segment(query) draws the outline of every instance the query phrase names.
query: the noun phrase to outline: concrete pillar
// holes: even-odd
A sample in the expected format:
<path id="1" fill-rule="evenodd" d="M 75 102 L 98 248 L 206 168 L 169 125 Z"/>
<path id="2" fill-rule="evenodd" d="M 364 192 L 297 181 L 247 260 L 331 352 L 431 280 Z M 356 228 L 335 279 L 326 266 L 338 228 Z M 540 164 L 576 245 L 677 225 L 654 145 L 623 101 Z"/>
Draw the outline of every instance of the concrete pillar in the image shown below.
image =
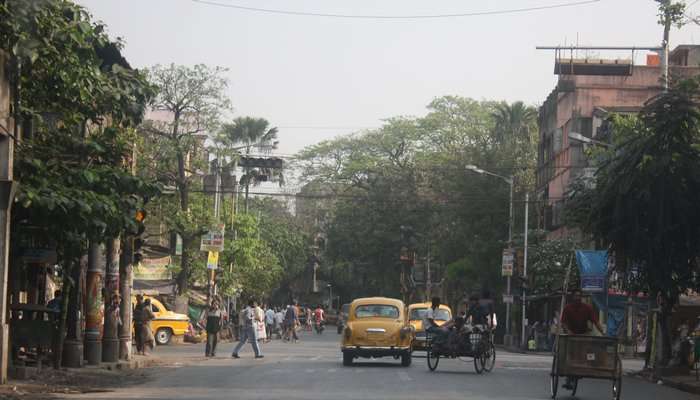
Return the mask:
<path id="1" fill-rule="evenodd" d="M 102 344 L 104 317 L 103 283 L 106 257 L 104 244 L 91 241 L 89 246 L 86 297 L 85 354 L 88 365 L 99 365 L 102 360 Z"/>
<path id="2" fill-rule="evenodd" d="M 6 384 L 9 353 L 9 327 L 7 323 L 7 314 L 9 255 L 11 211 L 16 186 L 13 180 L 13 164 L 14 140 L 9 134 L 20 135 L 15 130 L 16 122 L 11 116 L 11 89 L 9 79 L 9 73 L 6 69 L 8 54 L 0 50 L 0 124 L 2 128 L 0 132 L 0 384 Z"/>
<path id="3" fill-rule="evenodd" d="M 123 243 L 122 253 L 119 262 L 119 287 L 121 296 L 120 315 L 121 313 L 122 324 L 119 329 L 119 358 L 123 360 L 132 360 L 132 311 L 131 298 L 133 274 L 133 267 L 132 263 L 133 257 L 132 251 L 131 238 L 126 238 Z"/>
<path id="4" fill-rule="evenodd" d="M 80 258 L 79 265 L 74 267 L 73 276 L 74 285 L 67 300 L 69 304 L 67 319 L 67 333 L 63 348 L 63 355 L 62 360 L 63 366 L 71 368 L 79 368 L 83 366 L 84 355 L 83 332 L 82 328 L 83 310 L 83 295 L 85 291 L 85 284 L 88 262 L 88 257 L 86 253 Z"/>
<path id="5" fill-rule="evenodd" d="M 102 344 L 102 362 L 116 362 L 119 358 L 119 342 L 118 335 L 120 315 L 120 305 L 119 266 L 120 240 L 118 239 L 109 239 L 107 242 L 107 250 L 105 280 L 105 305 L 104 334 Z"/>

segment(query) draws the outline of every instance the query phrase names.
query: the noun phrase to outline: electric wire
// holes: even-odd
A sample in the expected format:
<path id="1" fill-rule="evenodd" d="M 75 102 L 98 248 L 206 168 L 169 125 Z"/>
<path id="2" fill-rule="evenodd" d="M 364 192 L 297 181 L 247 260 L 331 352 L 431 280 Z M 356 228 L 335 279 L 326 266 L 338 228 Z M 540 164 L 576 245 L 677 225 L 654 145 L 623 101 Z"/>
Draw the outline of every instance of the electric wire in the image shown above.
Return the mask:
<path id="1" fill-rule="evenodd" d="M 245 11 L 271 14 L 299 16 L 353 19 L 397 20 L 435 19 L 456 18 L 497 15 L 513 14 L 569 7 L 573 7 L 597 3 L 603 0 L 585 0 L 531 7 L 498 10 L 456 13 L 417 15 L 363 15 L 341 14 L 287 10 L 252 7 L 209 0 L 191 0 L 192 2 L 201 4 Z"/>

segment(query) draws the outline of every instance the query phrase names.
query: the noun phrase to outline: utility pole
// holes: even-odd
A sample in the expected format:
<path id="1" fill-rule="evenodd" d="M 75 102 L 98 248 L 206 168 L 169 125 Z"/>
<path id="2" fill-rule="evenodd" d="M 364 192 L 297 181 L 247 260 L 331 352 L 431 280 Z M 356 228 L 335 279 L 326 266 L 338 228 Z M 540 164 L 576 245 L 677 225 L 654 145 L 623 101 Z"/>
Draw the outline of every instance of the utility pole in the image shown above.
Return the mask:
<path id="1" fill-rule="evenodd" d="M 669 82 L 669 39 L 672 20 L 670 13 L 669 7 L 671 4 L 671 0 L 657 0 L 663 8 L 664 12 L 664 30 L 662 44 L 661 67 L 661 78 L 665 93 L 668 90 Z"/>
<path id="2" fill-rule="evenodd" d="M 526 332 L 527 319 L 526 310 L 526 305 L 527 271 L 528 249 L 528 226 L 529 204 L 529 193 L 526 193 L 525 202 L 525 216 L 524 239 L 523 273 L 522 308 L 522 319 L 521 323 L 522 327 L 521 336 L 521 346 L 525 347 L 527 344 L 527 340 L 525 336 Z"/>
<path id="3" fill-rule="evenodd" d="M 426 262 L 426 302 L 430 302 L 432 297 L 432 292 L 431 269 L 431 250 L 429 246 L 428 253 L 428 254 Z"/>
<path id="4" fill-rule="evenodd" d="M 514 181 L 512 176 L 509 180 L 509 217 L 508 240 L 508 246 L 511 250 L 513 246 L 512 234 L 513 230 L 513 203 Z M 511 330 L 511 302 L 506 302 L 506 328 L 504 340 L 506 346 L 512 345 L 513 341 Z M 507 295 L 510 299 L 512 295 L 512 275 L 507 275 Z"/>

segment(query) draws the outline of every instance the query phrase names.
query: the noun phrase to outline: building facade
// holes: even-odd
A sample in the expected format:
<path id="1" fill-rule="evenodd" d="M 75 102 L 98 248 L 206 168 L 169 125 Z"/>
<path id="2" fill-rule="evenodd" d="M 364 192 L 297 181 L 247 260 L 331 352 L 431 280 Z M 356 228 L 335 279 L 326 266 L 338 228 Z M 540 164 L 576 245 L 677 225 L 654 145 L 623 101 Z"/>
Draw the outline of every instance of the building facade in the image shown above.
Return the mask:
<path id="1" fill-rule="evenodd" d="M 636 65 L 630 60 L 598 60 L 566 58 L 556 58 L 555 72 L 558 76 L 558 83 L 539 110 L 539 143 L 538 148 L 537 193 L 543 207 L 541 224 L 549 233 L 549 238 L 574 237 L 580 234 L 577 230 L 566 226 L 563 216 L 569 187 L 579 177 L 592 176 L 594 172 L 588 165 L 584 152 L 583 143 L 569 136 L 579 134 L 589 138 L 602 140 L 602 127 L 610 113 L 637 113 L 645 103 L 663 90 L 661 82 L 661 69 L 656 55 L 650 54 L 645 65 Z M 670 77 L 686 77 L 700 74 L 700 46 L 682 45 L 673 50 L 670 55 Z"/>

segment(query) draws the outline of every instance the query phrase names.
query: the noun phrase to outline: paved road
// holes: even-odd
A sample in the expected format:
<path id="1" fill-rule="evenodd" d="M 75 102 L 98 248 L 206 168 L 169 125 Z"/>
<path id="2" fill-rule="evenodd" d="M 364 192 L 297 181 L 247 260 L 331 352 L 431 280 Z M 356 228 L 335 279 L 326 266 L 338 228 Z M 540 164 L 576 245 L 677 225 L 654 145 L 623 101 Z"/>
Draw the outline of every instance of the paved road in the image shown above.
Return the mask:
<path id="1" fill-rule="evenodd" d="M 161 369 L 154 380 L 142 385 L 112 392 L 66 397 L 72 399 L 208 399 L 272 399 L 276 400 L 297 399 L 388 399 L 415 400 L 437 399 L 506 400 L 548 399 L 550 357 L 499 353 L 495 371 L 489 374 L 476 375 L 471 362 L 441 359 L 437 372 L 429 372 L 424 358 L 415 357 L 412 367 L 403 368 L 393 359 L 363 360 L 350 367 L 343 367 L 338 346 L 338 335 L 328 330 L 322 337 L 305 334 L 300 343 L 292 344 L 275 342 L 264 346 L 265 359 L 255 361 L 250 346 L 241 353 L 241 359 L 234 360 L 229 357 L 232 345 L 224 342 L 216 359 L 204 359 L 202 345 L 179 345 L 159 348 L 158 353 L 165 360 L 179 360 L 181 364 Z M 697 397 L 667 387 L 650 384 L 634 378 L 624 378 L 623 383 L 623 398 L 637 400 L 661 399 L 666 400 L 697 399 Z M 611 383 L 589 380 L 580 382 L 577 400 L 609 399 L 611 395 Z M 639 362 L 632 361 L 625 364 L 625 369 L 639 368 Z"/>

